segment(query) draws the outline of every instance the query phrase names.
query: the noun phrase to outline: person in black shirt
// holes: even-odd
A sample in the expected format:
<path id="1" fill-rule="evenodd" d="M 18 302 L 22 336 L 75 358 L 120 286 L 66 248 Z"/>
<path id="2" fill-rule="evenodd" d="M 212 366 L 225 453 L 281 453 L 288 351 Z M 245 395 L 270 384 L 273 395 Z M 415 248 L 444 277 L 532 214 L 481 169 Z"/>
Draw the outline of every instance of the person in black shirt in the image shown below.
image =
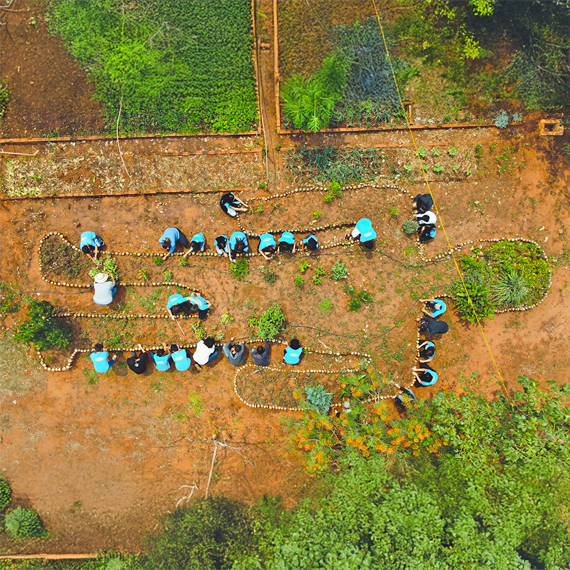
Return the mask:
<path id="1" fill-rule="evenodd" d="M 141 344 L 138 344 L 137 348 L 141 351 L 138 357 L 135 351 L 132 352 L 132 356 L 127 359 L 127 364 L 130 370 L 131 370 L 137 374 L 141 374 L 145 372 L 147 367 L 148 355 L 144 350 Z"/>
<path id="2" fill-rule="evenodd" d="M 419 237 L 419 242 L 424 243 L 435 238 L 436 234 L 435 224 L 427 224 L 425 225 L 420 225 L 418 229 Z"/>
<path id="3" fill-rule="evenodd" d="M 415 197 L 414 202 L 414 206 L 419 212 L 424 213 L 432 209 L 434 205 L 432 196 L 428 193 L 429 194 L 419 194 Z"/>
<path id="4" fill-rule="evenodd" d="M 236 197 L 232 192 L 228 192 L 223 195 L 220 201 L 220 206 L 225 213 L 232 217 L 236 217 L 237 212 L 245 212 L 249 210 L 248 206 Z"/>
<path id="5" fill-rule="evenodd" d="M 449 325 L 444 321 L 439 321 L 427 315 L 426 315 L 421 318 L 420 322 L 419 331 L 426 331 L 433 335 L 440 334 L 446 334 L 449 330 Z"/>

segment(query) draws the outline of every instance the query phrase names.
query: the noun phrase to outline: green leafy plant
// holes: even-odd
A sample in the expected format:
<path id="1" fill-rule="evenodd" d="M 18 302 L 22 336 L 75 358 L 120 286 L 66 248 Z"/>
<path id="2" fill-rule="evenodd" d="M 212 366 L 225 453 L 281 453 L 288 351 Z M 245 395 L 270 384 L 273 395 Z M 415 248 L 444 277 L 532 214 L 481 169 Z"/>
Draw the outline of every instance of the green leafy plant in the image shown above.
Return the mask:
<path id="1" fill-rule="evenodd" d="M 320 310 L 327 314 L 329 314 L 333 306 L 332 302 L 328 299 L 324 299 L 319 303 L 318 307 Z"/>
<path id="2" fill-rule="evenodd" d="M 294 276 L 294 283 L 296 287 L 300 287 L 299 288 L 303 286 L 304 280 L 302 276 L 298 274 Z"/>
<path id="3" fill-rule="evenodd" d="M 332 277 L 334 281 L 338 281 L 347 278 L 349 274 L 347 267 L 344 263 L 340 261 L 336 261 L 332 268 Z"/>
<path id="4" fill-rule="evenodd" d="M 475 272 L 469 272 L 464 275 L 465 288 L 460 279 L 453 279 L 451 286 L 451 293 L 459 314 L 463 318 L 473 323 L 477 323 L 477 317 L 480 323 L 487 318 L 492 318 L 494 313 L 495 304 L 491 296 L 488 279 Z"/>
<path id="5" fill-rule="evenodd" d="M 140 269 L 137 274 L 137 278 L 145 281 L 149 279 L 148 273 L 147 270 L 141 269 Z"/>
<path id="6" fill-rule="evenodd" d="M 453 157 L 456 156 L 457 152 L 457 151 L 456 147 L 451 147 L 448 151 L 449 156 Z"/>
<path id="7" fill-rule="evenodd" d="M 10 94 L 7 83 L 3 81 L 0 81 L 0 119 L 2 119 L 6 111 L 8 104 L 10 100 Z"/>
<path id="8" fill-rule="evenodd" d="M 47 532 L 44 528 L 39 516 L 35 511 L 19 507 L 6 514 L 5 519 L 5 523 L 6 529 L 10 537 L 15 539 L 20 538 L 32 538 L 30 537 L 44 538 L 48 536 Z"/>
<path id="9" fill-rule="evenodd" d="M 474 153 L 476 158 L 479 159 L 483 157 L 483 148 L 481 144 L 477 144 L 476 146 L 475 144 Z"/>
<path id="10" fill-rule="evenodd" d="M 265 281 L 269 286 L 273 286 L 277 280 L 278 278 L 278 274 L 268 269 L 264 269 L 262 272 L 263 278 Z"/>
<path id="11" fill-rule="evenodd" d="M 97 260 L 95 266 L 89 272 L 90 277 L 93 278 L 99 273 L 104 273 L 111 276 L 111 277 L 115 282 L 118 281 L 119 276 L 118 273 L 118 267 L 116 262 L 111 256 L 107 254 L 106 256 Z"/>
<path id="12" fill-rule="evenodd" d="M 4 510 L 8 504 L 10 500 L 11 496 L 11 489 L 8 483 L 4 480 L 0 478 L 0 511 Z"/>
<path id="13" fill-rule="evenodd" d="M 432 155 L 435 157 L 440 155 L 439 149 L 435 147 L 433 147 L 432 150 Z"/>
<path id="14" fill-rule="evenodd" d="M 202 327 L 202 323 L 203 322 L 199 321 L 196 323 L 192 323 L 191 322 L 190 327 L 195 336 L 197 340 L 201 340 L 207 336 L 207 331 Z"/>
<path id="15" fill-rule="evenodd" d="M 305 402 L 318 411 L 321 415 L 325 416 L 328 414 L 332 402 L 333 394 L 327 392 L 323 385 L 315 385 L 311 386 L 305 387 Z"/>
<path id="16" fill-rule="evenodd" d="M 360 298 L 358 296 L 354 296 L 349 299 L 348 306 L 348 310 L 354 312 L 355 312 L 362 306 L 362 302 Z"/>
<path id="17" fill-rule="evenodd" d="M 162 265 L 164 261 L 163 257 L 158 255 L 153 258 L 153 263 L 158 266 Z"/>
<path id="18" fill-rule="evenodd" d="M 230 270 L 232 277 L 239 281 L 243 281 L 249 272 L 248 262 L 246 258 L 238 258 L 235 263 L 230 264 Z"/>
<path id="19" fill-rule="evenodd" d="M 172 270 L 165 269 L 163 273 L 163 280 L 166 281 L 170 281 L 172 280 L 174 275 Z"/>
<path id="20" fill-rule="evenodd" d="M 426 156 L 427 156 L 424 148 L 422 147 L 424 146 L 420 146 L 417 151 L 417 154 L 422 158 L 426 158 Z"/>
<path id="21" fill-rule="evenodd" d="M 56 313 L 54 306 L 50 303 L 46 301 L 38 301 L 32 300 L 27 308 L 27 313 L 28 320 L 22 323 L 16 330 L 14 334 L 15 340 L 25 342 L 33 345 L 36 350 L 43 351 L 52 348 L 63 349 L 68 347 L 71 343 L 73 339 L 73 331 L 70 323 L 64 319 L 55 317 Z"/>
<path id="22" fill-rule="evenodd" d="M 443 171 L 443 166 L 440 164 L 436 164 L 435 166 L 434 164 L 433 170 L 434 172 L 439 173 Z"/>
<path id="23" fill-rule="evenodd" d="M 512 270 L 503 272 L 493 285 L 492 290 L 494 302 L 499 306 L 504 307 L 515 307 L 521 304 L 528 298 L 529 288 L 526 281 L 519 272 Z"/>
<path id="24" fill-rule="evenodd" d="M 509 116 L 507 112 L 503 110 L 501 110 L 495 118 L 494 123 L 497 127 L 503 129 L 507 127 L 509 123 Z"/>
<path id="25" fill-rule="evenodd" d="M 178 260 L 179 267 L 180 266 L 184 266 L 188 265 L 188 261 L 186 257 L 180 256 Z"/>
<path id="26" fill-rule="evenodd" d="M 326 272 L 323 266 L 319 266 L 315 267 L 315 275 L 318 277 L 322 277 L 326 276 Z"/>
<path id="27" fill-rule="evenodd" d="M 315 285 L 319 285 L 322 283 L 322 279 L 321 277 L 317 275 L 313 275 L 312 278 L 312 283 Z"/>
<path id="28" fill-rule="evenodd" d="M 340 198 L 342 195 L 342 185 L 338 181 L 334 180 L 328 185 L 328 191 L 324 198 L 323 197 L 323 202 L 327 203 L 331 203 L 335 198 Z"/>
<path id="29" fill-rule="evenodd" d="M 235 321 L 234 316 L 233 318 L 230 314 L 228 310 L 219 318 L 219 322 L 222 327 L 226 327 L 230 323 Z"/>
<path id="30" fill-rule="evenodd" d="M 307 269 L 311 267 L 311 264 L 306 261 L 302 261 L 299 266 L 299 268 L 300 272 L 304 274 L 307 270 Z"/>
<path id="31" fill-rule="evenodd" d="M 262 313 L 257 322 L 259 337 L 266 339 L 273 339 L 279 335 L 283 331 L 285 324 L 285 317 L 281 308 L 278 304 L 273 303 L 267 310 Z"/>
<path id="32" fill-rule="evenodd" d="M 414 220 L 407 220 L 403 222 L 402 227 L 404 232 L 408 235 L 410 235 L 416 233 L 419 226 L 419 224 Z"/>
<path id="33" fill-rule="evenodd" d="M 320 210 L 314 210 L 312 214 L 313 219 L 317 220 L 321 215 L 322 214 Z"/>

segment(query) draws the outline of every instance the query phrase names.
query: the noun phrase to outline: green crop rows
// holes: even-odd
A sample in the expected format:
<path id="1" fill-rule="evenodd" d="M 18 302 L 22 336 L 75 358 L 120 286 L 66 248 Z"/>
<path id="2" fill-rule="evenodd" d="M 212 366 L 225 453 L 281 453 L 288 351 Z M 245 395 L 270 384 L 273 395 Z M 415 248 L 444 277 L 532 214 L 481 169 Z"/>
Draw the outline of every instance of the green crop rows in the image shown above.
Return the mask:
<path id="1" fill-rule="evenodd" d="M 47 18 L 51 31 L 61 36 L 72 56 L 80 62 L 96 85 L 96 96 L 101 102 L 105 113 L 106 129 L 114 131 L 122 100 L 121 131 L 127 133 L 146 131 L 155 132 L 245 132 L 254 129 L 258 117 L 255 88 L 255 77 L 252 53 L 251 5 L 249 0 L 138 0 L 129 4 L 116 0 L 56 0 L 51 3 Z"/>

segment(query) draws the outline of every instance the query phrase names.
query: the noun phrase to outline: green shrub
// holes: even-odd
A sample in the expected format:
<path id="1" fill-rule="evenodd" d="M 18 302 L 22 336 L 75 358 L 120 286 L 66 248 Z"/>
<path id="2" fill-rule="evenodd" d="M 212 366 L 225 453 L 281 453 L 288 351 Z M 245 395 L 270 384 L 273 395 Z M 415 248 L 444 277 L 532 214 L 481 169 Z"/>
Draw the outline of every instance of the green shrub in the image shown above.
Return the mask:
<path id="1" fill-rule="evenodd" d="M 11 489 L 6 480 L 0 479 L 0 511 L 4 509 L 8 504 L 10 500 L 11 494 Z"/>
<path id="2" fill-rule="evenodd" d="M 73 332 L 71 324 L 64 319 L 55 317 L 55 309 L 53 305 L 46 301 L 34 301 L 29 302 L 26 315 L 30 318 L 21 324 L 16 330 L 14 334 L 15 340 L 32 344 L 36 350 L 43 351 L 52 348 L 63 349 L 68 347 L 71 343 L 73 339 Z"/>
<path id="3" fill-rule="evenodd" d="M 174 275 L 172 270 L 164 270 L 163 275 L 164 282 L 165 281 L 170 281 L 172 280 Z"/>
<path id="4" fill-rule="evenodd" d="M 356 311 L 362 306 L 362 302 L 360 298 L 357 296 L 353 296 L 355 297 L 351 297 L 349 301 L 348 306 L 349 311 L 355 312 Z"/>
<path id="5" fill-rule="evenodd" d="M 348 278 L 349 273 L 347 267 L 345 264 L 337 260 L 332 267 L 332 276 L 333 280 L 337 281 Z"/>
<path id="6" fill-rule="evenodd" d="M 451 293 L 459 314 L 463 318 L 473 323 L 477 323 L 477 317 L 481 323 L 487 318 L 493 318 L 495 305 L 490 294 L 489 285 L 488 281 L 478 273 L 471 272 L 464 275 L 465 288 L 460 279 L 453 279 L 451 286 Z"/>
<path id="7" fill-rule="evenodd" d="M 259 317 L 257 324 L 259 337 L 266 339 L 273 339 L 281 333 L 285 325 L 285 318 L 281 308 L 278 304 L 274 303 Z"/>
<path id="8" fill-rule="evenodd" d="M 96 265 L 89 272 L 90 277 L 93 278 L 99 273 L 104 273 L 111 276 L 115 282 L 118 281 L 119 276 L 118 273 L 118 267 L 116 261 L 108 254 L 103 258 L 96 260 Z"/>
<path id="9" fill-rule="evenodd" d="M 294 282 L 295 286 L 300 288 L 301 287 L 303 286 L 304 280 L 302 276 L 297 274 L 296 276 L 295 274 Z"/>
<path id="10" fill-rule="evenodd" d="M 329 314 L 333 306 L 331 301 L 327 299 L 323 299 L 319 304 L 318 307 L 319 309 L 327 314 Z"/>
<path id="11" fill-rule="evenodd" d="M 407 220 L 402 223 L 403 231 L 408 235 L 410 235 L 416 233 L 419 226 L 419 224 L 414 220 Z"/>
<path id="12" fill-rule="evenodd" d="M 230 264 L 230 270 L 232 277 L 239 281 L 243 281 L 249 273 L 248 262 L 246 258 L 238 258 L 235 263 Z"/>
<path id="13" fill-rule="evenodd" d="M 10 93 L 8 87 L 6 83 L 0 81 L 0 119 L 2 119 L 6 111 L 8 103 L 10 99 Z"/>
<path id="14" fill-rule="evenodd" d="M 494 123 L 497 127 L 502 129 L 507 127 L 509 123 L 509 116 L 506 111 L 502 110 L 501 110 L 496 117 L 494 121 Z"/>
<path id="15" fill-rule="evenodd" d="M 164 261 L 163 257 L 158 255 L 153 258 L 153 263 L 158 266 L 162 265 Z"/>
<path id="16" fill-rule="evenodd" d="M 326 416 L 329 412 L 333 397 L 333 393 L 328 393 L 322 385 L 317 385 L 313 386 L 305 387 L 305 393 L 306 395 L 305 402 L 317 410 L 321 415 Z"/>
<path id="17" fill-rule="evenodd" d="M 341 184 L 338 181 L 334 180 L 328 185 L 328 191 L 324 198 L 323 197 L 323 202 L 327 203 L 331 203 L 335 198 L 341 198 L 343 189 Z"/>
<path id="18" fill-rule="evenodd" d="M 502 274 L 493 285 L 492 290 L 494 300 L 497 305 L 503 307 L 515 307 L 524 303 L 528 296 L 529 290 L 527 283 L 520 273 L 511 270 L 503 272 Z"/>
<path id="19" fill-rule="evenodd" d="M 48 533 L 44 528 L 39 516 L 35 511 L 19 507 L 8 513 L 5 517 L 5 524 L 7 532 L 11 538 L 29 538 L 33 537 L 42 538 L 47 537 Z"/>

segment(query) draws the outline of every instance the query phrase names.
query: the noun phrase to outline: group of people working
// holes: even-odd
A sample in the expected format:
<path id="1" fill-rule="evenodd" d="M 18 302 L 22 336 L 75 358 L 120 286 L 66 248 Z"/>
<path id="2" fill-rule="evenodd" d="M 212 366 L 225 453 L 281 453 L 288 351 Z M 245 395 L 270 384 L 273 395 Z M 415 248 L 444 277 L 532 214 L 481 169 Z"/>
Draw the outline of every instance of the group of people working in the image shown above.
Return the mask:
<path id="1" fill-rule="evenodd" d="M 209 337 L 199 341 L 193 354 L 189 354 L 187 350 L 173 343 L 169 349 L 164 342 L 161 348 L 156 351 L 146 351 L 140 343 L 137 348 L 140 352 L 132 351 L 132 356 L 126 359 L 128 368 L 137 374 L 145 373 L 151 358 L 157 370 L 162 371 L 168 371 L 171 367 L 171 360 L 176 370 L 181 371 L 187 371 L 194 361 L 195 367 L 199 370 L 217 357 L 220 352 L 216 349 L 214 337 Z M 101 343 L 96 343 L 90 356 L 96 372 L 101 373 L 107 373 L 116 360 L 117 356 L 106 351 Z M 222 350 L 229 363 L 235 366 L 243 365 L 246 349 L 245 343 L 234 343 L 232 338 L 222 346 Z M 283 354 L 283 364 L 299 365 L 303 353 L 303 349 L 298 339 L 291 339 Z M 264 344 L 251 349 L 251 356 L 254 364 L 258 366 L 265 366 L 269 365 L 270 347 L 268 340 L 264 340 Z"/>
<path id="2" fill-rule="evenodd" d="M 414 200 L 414 207 L 417 211 L 416 218 L 418 225 L 418 229 L 419 239 L 422 244 L 436 237 L 436 232 L 435 225 L 437 221 L 437 215 L 430 210 L 434 207 L 433 197 L 429 194 L 418 194 Z"/>

